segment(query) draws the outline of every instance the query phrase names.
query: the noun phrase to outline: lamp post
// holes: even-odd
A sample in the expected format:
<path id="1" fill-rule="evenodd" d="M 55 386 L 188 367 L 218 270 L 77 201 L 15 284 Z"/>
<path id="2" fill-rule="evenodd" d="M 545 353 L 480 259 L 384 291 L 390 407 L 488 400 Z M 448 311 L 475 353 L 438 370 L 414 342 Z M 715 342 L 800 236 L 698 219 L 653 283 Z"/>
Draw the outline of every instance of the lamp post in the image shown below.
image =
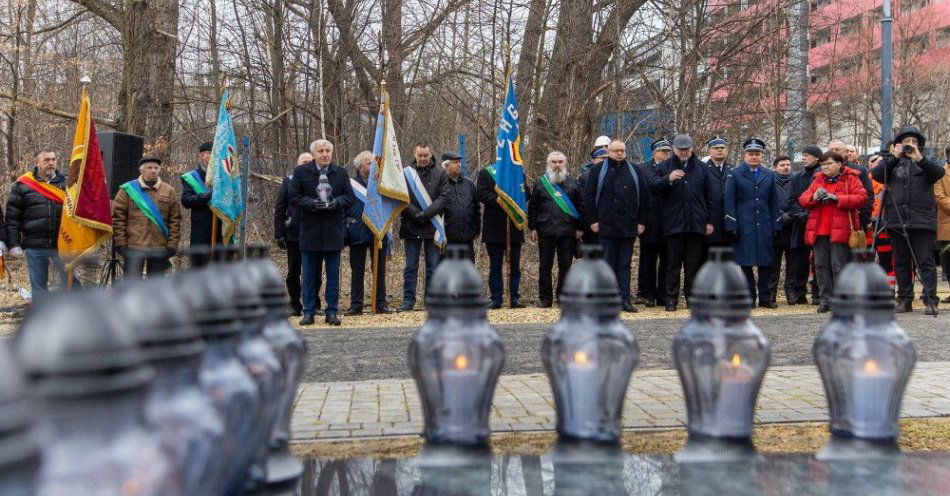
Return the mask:
<path id="1" fill-rule="evenodd" d="M 881 100 L 882 123 L 881 138 L 881 150 L 887 150 L 887 143 L 892 139 L 893 118 L 892 100 L 893 96 L 892 75 L 892 64 L 893 44 L 892 33 L 891 0 L 883 0 L 883 13 L 881 21 L 882 31 L 881 62 L 881 75 L 882 79 Z"/>

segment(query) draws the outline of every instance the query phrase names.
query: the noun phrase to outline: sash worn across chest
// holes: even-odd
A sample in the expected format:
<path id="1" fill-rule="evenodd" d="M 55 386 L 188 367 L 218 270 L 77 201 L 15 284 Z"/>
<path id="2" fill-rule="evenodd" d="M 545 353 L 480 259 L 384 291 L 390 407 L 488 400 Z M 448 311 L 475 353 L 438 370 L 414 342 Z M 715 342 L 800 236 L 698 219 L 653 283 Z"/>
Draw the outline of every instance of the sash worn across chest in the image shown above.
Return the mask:
<path id="1" fill-rule="evenodd" d="M 553 183 L 548 179 L 547 175 L 541 175 L 540 180 L 547 193 L 564 213 L 575 219 L 579 219 L 579 214 L 569 197 L 565 194 L 559 184 Z"/>
<path id="2" fill-rule="evenodd" d="M 28 172 L 18 178 L 18 182 L 26 186 L 37 193 L 54 202 L 61 205 L 64 203 L 65 193 L 63 190 L 47 182 L 42 182 L 37 180 L 32 172 Z"/>
<path id="3" fill-rule="evenodd" d="M 207 192 L 207 188 L 203 180 L 197 171 L 192 170 L 181 175 L 181 179 L 186 183 L 198 194 L 203 194 Z"/>
<path id="4" fill-rule="evenodd" d="M 138 180 L 132 180 L 120 186 L 120 189 L 126 192 L 139 209 L 144 213 L 147 218 L 159 228 L 166 239 L 170 236 L 169 230 L 165 223 L 161 213 L 158 207 L 151 198 L 141 187 Z"/>
<path id="5" fill-rule="evenodd" d="M 407 167 L 403 169 L 408 186 L 420 204 L 422 211 L 426 209 L 433 203 L 416 170 L 412 167 Z M 429 220 L 435 228 L 434 242 L 438 247 L 443 247 L 447 239 L 443 217 L 442 215 L 436 215 Z"/>

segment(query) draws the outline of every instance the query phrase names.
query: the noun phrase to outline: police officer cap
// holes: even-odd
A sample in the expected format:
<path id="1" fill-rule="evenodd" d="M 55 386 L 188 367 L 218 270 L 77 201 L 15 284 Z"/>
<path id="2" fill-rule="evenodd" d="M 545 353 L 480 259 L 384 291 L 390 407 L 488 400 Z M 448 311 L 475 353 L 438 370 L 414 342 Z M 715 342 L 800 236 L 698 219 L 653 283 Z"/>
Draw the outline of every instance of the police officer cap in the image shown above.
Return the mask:
<path id="1" fill-rule="evenodd" d="M 743 151 L 754 151 L 765 152 L 765 143 L 761 140 L 757 138 L 750 138 L 743 143 Z"/>
<path id="2" fill-rule="evenodd" d="M 656 140 L 651 143 L 651 151 L 664 150 L 671 150 L 671 145 L 668 140 L 662 138 L 657 140 Z"/>
<path id="3" fill-rule="evenodd" d="M 441 160 L 444 161 L 452 161 L 461 160 L 462 157 L 458 154 L 454 152 L 448 151 L 441 153 Z"/>
<path id="4" fill-rule="evenodd" d="M 707 148 L 721 147 L 725 147 L 728 143 L 725 139 L 720 137 L 717 137 L 712 139 L 707 142 Z"/>
<path id="5" fill-rule="evenodd" d="M 693 139 L 687 134 L 680 134 L 675 137 L 672 143 L 675 148 L 680 149 L 690 149 L 693 147 L 694 143 Z"/>
<path id="6" fill-rule="evenodd" d="M 159 158 L 147 156 L 142 158 L 139 162 L 139 166 L 141 166 L 147 163 L 154 163 L 162 166 L 162 162 Z"/>
<path id="7" fill-rule="evenodd" d="M 604 148 L 596 148 L 590 155 L 592 159 L 597 159 L 595 158 L 603 157 L 607 155 L 607 150 Z"/>
<path id="8" fill-rule="evenodd" d="M 202 152 L 208 152 L 212 151 L 213 146 L 213 142 L 203 142 L 199 147 L 199 153 Z"/>

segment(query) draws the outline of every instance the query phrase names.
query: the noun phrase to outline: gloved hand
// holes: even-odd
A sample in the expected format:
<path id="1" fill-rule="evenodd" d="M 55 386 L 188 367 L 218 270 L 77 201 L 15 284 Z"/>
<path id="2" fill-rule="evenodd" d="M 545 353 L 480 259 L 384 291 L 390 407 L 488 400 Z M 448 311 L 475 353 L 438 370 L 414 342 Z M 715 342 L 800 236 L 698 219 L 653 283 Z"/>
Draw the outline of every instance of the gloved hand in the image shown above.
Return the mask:
<path id="1" fill-rule="evenodd" d="M 806 210 L 796 214 L 797 220 L 802 221 L 803 221 L 807 220 L 808 216 L 808 211 Z"/>
<path id="2" fill-rule="evenodd" d="M 330 211 L 335 211 L 339 209 L 339 202 L 335 198 L 328 201 L 330 202 L 325 203 L 325 210 Z"/>
<path id="3" fill-rule="evenodd" d="M 287 250 L 287 246 L 286 241 L 285 239 L 277 239 L 277 246 L 281 249 L 283 250 Z"/>
<path id="4" fill-rule="evenodd" d="M 828 193 L 826 189 L 824 188 L 818 188 L 815 193 L 816 196 L 819 200 L 824 198 Z"/>
<path id="5" fill-rule="evenodd" d="M 212 196 L 212 191 L 208 191 L 199 195 L 199 198 L 204 201 L 208 201 L 210 200 Z"/>
<path id="6" fill-rule="evenodd" d="M 322 211 L 325 209 L 325 204 L 319 200 L 314 199 L 310 202 L 309 207 L 310 205 L 310 211 L 314 213 Z"/>
<path id="7" fill-rule="evenodd" d="M 826 193 L 823 199 L 826 201 L 837 202 L 838 198 L 835 194 Z"/>
<path id="8" fill-rule="evenodd" d="M 24 253 L 21 247 L 17 246 L 16 246 L 10 249 L 10 255 L 16 257 L 20 257 L 24 255 Z"/>
<path id="9" fill-rule="evenodd" d="M 413 215 L 413 221 L 417 223 L 423 223 L 429 220 L 428 219 L 428 218 L 424 212 L 420 210 Z"/>
<path id="10" fill-rule="evenodd" d="M 780 217 L 780 222 L 783 226 L 789 224 L 792 220 L 792 219 L 791 215 L 787 213 L 783 213 Z"/>

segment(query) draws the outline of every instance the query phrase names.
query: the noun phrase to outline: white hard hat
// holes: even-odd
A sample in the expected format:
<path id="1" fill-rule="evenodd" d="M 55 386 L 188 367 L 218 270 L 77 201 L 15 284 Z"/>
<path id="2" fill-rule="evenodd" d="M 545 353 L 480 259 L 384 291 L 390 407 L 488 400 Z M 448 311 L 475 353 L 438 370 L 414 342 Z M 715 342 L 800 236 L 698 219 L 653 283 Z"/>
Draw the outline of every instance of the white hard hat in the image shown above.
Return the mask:
<path id="1" fill-rule="evenodd" d="M 594 143 L 594 147 L 605 147 L 609 145 L 611 141 L 609 137 L 607 136 L 600 136 L 598 137 L 597 137 Z"/>

